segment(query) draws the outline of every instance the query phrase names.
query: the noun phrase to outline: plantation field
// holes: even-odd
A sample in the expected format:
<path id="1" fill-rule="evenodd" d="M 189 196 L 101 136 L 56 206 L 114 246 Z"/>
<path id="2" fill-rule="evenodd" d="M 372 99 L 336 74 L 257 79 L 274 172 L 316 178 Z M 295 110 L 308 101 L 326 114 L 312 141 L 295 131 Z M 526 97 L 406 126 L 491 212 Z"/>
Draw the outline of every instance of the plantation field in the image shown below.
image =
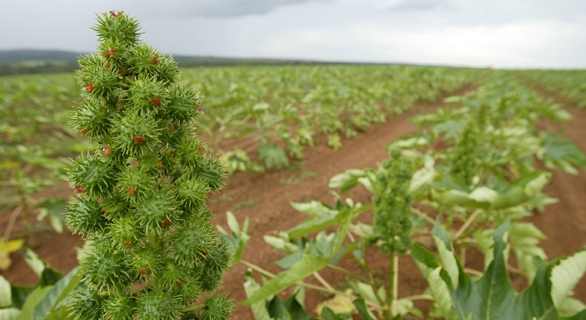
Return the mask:
<path id="1" fill-rule="evenodd" d="M 334 206 L 333 191 L 362 204 L 371 205 L 373 193 L 360 185 L 345 194 L 329 180 L 349 169 L 376 168 L 389 157 L 388 145 L 394 143 L 405 155 L 434 156 L 438 172 L 445 166 L 456 166 L 460 161 L 450 153 L 453 136 L 464 135 L 466 115 L 453 111 L 468 103 L 466 112 L 481 112 L 482 105 L 494 106 L 496 113 L 500 104 L 520 105 L 521 116 L 493 114 L 492 120 L 511 117 L 511 122 L 500 122 L 504 128 L 514 123 L 520 130 L 502 133 L 495 124 L 493 140 L 476 142 L 499 149 L 501 137 L 514 147 L 504 151 L 506 161 L 497 164 L 479 161 L 477 178 L 468 183 L 485 183 L 503 194 L 509 191 L 494 181 L 505 175 L 506 180 L 525 179 L 527 190 L 533 167 L 551 173 L 551 179 L 531 202 L 522 208 L 531 215 L 506 212 L 521 222 L 532 222 L 548 238 L 530 243 L 533 251 L 538 242 L 548 261 L 580 251 L 586 244 L 586 160 L 572 151 L 559 151 L 553 132 L 564 129 L 563 137 L 586 151 L 586 116 L 584 86 L 571 87 L 584 79 L 585 72 L 509 71 L 392 66 L 280 66 L 188 69 L 181 72 L 181 80 L 191 84 L 201 92 L 203 116 L 197 120 L 198 130 L 210 153 L 219 155 L 231 172 L 224 190 L 209 197 L 208 205 L 218 224 L 228 231 L 233 225 L 226 219 L 226 211 L 231 211 L 240 224 L 248 217 L 250 240 L 242 256 L 243 262 L 230 267 L 221 289 L 236 301 L 246 300 L 244 275 L 252 264 L 274 274 L 284 271 L 274 263 L 287 255 L 263 241 L 263 235 L 276 236 L 276 231 L 291 230 L 309 218 L 291 206 L 291 202 L 321 201 Z M 91 130 L 91 124 L 70 129 L 66 118 L 79 97 L 79 89 L 72 75 L 1 77 L 0 103 L 1 205 L 0 224 L 7 239 L 29 239 L 27 245 L 57 270 L 66 274 L 78 265 L 76 247 L 84 246 L 81 238 L 66 231 L 60 232 L 64 203 L 74 192 L 63 182 L 65 159 L 94 149 L 99 145 L 83 141 L 84 130 Z M 413 258 L 407 254 L 398 257 L 398 298 L 430 294 L 423 291 L 430 286 Z M 19 251 L 9 254 L 13 264 L 1 274 L 12 284 L 34 285 L 37 279 Z M 388 283 L 389 258 L 375 246 L 365 249 L 376 283 Z M 465 267 L 482 273 L 486 265 L 480 235 L 469 235 L 479 246 L 471 245 L 465 255 Z M 324 281 L 340 291 L 348 289 L 344 274 L 323 268 L 317 277 L 307 277 L 306 283 L 320 285 Z M 524 263 L 519 263 L 517 251 L 511 250 L 510 273 L 512 286 L 518 292 L 528 287 Z M 453 204 L 439 192 L 433 196 L 446 202 L 436 207 L 425 199 L 413 206 L 426 213 L 431 223 L 449 205 L 466 207 L 470 202 Z M 307 289 L 305 310 L 316 317 L 315 307 L 333 296 Z M 413 242 L 432 252 L 437 253 L 430 231 L 414 232 Z M 254 319 L 251 308 L 238 305 L 232 319 Z M 576 285 L 574 297 L 586 304 L 586 277 Z M 415 307 L 428 317 L 430 306 L 428 299 L 413 299 Z M 356 220 L 365 224 L 373 224 L 374 211 L 369 209 Z M 361 272 L 357 261 L 341 261 L 340 266 L 357 273 Z M 450 232 L 459 234 L 466 222 L 455 219 Z M 479 98 L 456 98 L 477 92 L 486 103 L 477 103 Z M 496 229 L 496 221 L 487 221 L 477 228 Z M 398 138 L 414 135 L 425 141 L 403 140 Z M 536 110 L 525 110 L 524 103 L 539 105 Z M 279 295 L 283 300 L 292 293 L 290 289 Z M 42 223 L 36 222 L 39 212 L 46 216 Z M 567 116 L 572 115 L 568 122 L 555 122 Z M 336 231 L 332 223 L 323 230 Z M 469 153 L 471 157 L 481 158 L 480 153 Z M 553 101 L 563 107 L 551 107 Z M 558 79 L 570 79 L 562 84 Z"/>

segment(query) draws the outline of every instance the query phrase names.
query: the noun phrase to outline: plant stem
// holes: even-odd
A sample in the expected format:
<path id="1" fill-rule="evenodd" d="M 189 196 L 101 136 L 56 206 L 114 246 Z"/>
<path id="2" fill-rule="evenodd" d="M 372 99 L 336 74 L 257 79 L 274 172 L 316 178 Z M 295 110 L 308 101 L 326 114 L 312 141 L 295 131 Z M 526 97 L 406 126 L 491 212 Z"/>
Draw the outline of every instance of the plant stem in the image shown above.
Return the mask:
<path id="1" fill-rule="evenodd" d="M 464 271 L 469 274 L 475 276 L 483 276 L 483 273 L 475 270 L 473 269 L 468 268 L 464 268 Z"/>
<path id="2" fill-rule="evenodd" d="M 321 277 L 317 271 L 315 272 L 313 272 L 314 277 L 316 277 L 321 284 L 327 289 L 332 291 L 336 291 L 330 284 Z"/>
<path id="3" fill-rule="evenodd" d="M 428 216 L 423 212 L 415 208 L 411 208 L 412 212 L 418 215 L 423 218 L 429 223 L 432 225 L 436 224 L 435 223 L 435 220 L 434 220 Z"/>
<path id="4" fill-rule="evenodd" d="M 433 297 L 434 296 L 428 295 L 423 294 L 421 295 L 416 295 L 405 297 L 402 299 L 409 300 L 434 300 Z"/>
<path id="5" fill-rule="evenodd" d="M 393 293 L 394 300 L 399 299 L 398 298 L 398 271 L 399 273 L 398 266 L 398 260 L 399 256 L 400 255 L 396 254 L 393 261 L 394 267 L 393 291 Z M 396 305 L 395 301 L 393 301 L 393 303 L 391 306 L 391 310 L 394 316 L 397 314 Z"/>
<path id="6" fill-rule="evenodd" d="M 522 273 L 520 269 L 518 268 L 516 268 L 509 264 L 507 264 L 507 267 L 510 272 L 517 273 Z"/>
<path id="7" fill-rule="evenodd" d="M 262 274 L 271 278 L 277 277 L 276 276 L 276 275 L 257 266 L 245 260 L 242 260 L 241 258 L 240 263 Z"/>
<path id="8" fill-rule="evenodd" d="M 353 300 L 356 298 L 354 295 L 350 295 L 344 292 L 336 290 L 331 290 L 315 285 L 306 283 L 302 281 L 295 282 L 295 284 L 306 288 L 324 292 L 329 294 L 343 296 Z M 262 274 L 271 278 L 275 278 L 277 275 L 263 269 L 254 264 L 244 260 L 240 260 L 240 263 Z M 383 307 L 380 305 L 378 305 L 369 301 L 365 301 L 366 304 L 379 310 Z"/>
<path id="9" fill-rule="evenodd" d="M 385 315 L 386 319 L 393 319 L 396 314 L 396 310 L 395 301 L 397 297 L 398 293 L 398 255 L 395 251 L 391 251 L 390 255 L 389 278 L 388 287 L 389 293 L 387 299 L 387 308 L 389 309 L 385 310 Z"/>
<path id="10" fill-rule="evenodd" d="M 16 219 L 22 210 L 22 206 L 18 206 L 14 211 L 11 216 L 7 227 L 4 233 L 4 237 L 3 238 L 5 243 L 9 241 L 15 222 Z"/>
<path id="11" fill-rule="evenodd" d="M 367 260 L 362 260 L 364 261 L 364 265 L 363 266 L 365 269 L 367 273 L 370 280 L 366 282 L 368 282 L 371 285 L 373 289 L 376 287 L 374 279 L 370 268 L 368 265 L 368 264 Z M 382 305 L 384 305 L 384 301 L 377 295 L 375 295 L 377 299 L 380 303 Z"/>
<path id="12" fill-rule="evenodd" d="M 329 267 L 335 270 L 342 272 L 359 280 L 363 282 L 368 283 L 372 281 L 370 280 L 365 278 L 351 271 L 338 266 L 329 264 L 328 267 Z"/>
<path id="13" fill-rule="evenodd" d="M 24 212 L 24 217 L 26 226 L 27 234 L 28 239 L 31 244 L 35 244 L 35 239 L 30 214 L 30 209 L 28 203 L 26 199 L 26 195 L 20 186 L 17 183 L 16 188 L 17 192 L 20 198 L 21 205 L 22 209 Z"/>
<path id="14" fill-rule="evenodd" d="M 479 214 L 480 212 L 480 210 L 476 210 L 467 220 L 463 226 L 457 231 L 453 238 L 454 239 L 456 239 L 461 236 L 464 231 L 468 228 Z"/>
<path id="15" fill-rule="evenodd" d="M 463 268 L 466 264 L 466 245 L 462 245 L 461 248 L 461 258 L 460 258 L 462 266 Z"/>

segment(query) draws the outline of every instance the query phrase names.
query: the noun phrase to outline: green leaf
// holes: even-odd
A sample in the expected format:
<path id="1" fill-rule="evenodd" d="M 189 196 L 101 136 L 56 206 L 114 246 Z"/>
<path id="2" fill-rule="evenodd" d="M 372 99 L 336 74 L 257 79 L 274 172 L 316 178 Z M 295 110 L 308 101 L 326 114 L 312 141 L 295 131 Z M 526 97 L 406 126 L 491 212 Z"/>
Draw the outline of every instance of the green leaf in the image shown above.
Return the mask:
<path id="1" fill-rule="evenodd" d="M 367 308 L 364 300 L 362 299 L 355 299 L 353 302 L 358 312 L 362 318 L 364 320 L 375 320 L 374 316 L 372 314 L 368 308 Z"/>
<path id="2" fill-rule="evenodd" d="M 543 249 L 538 246 L 539 241 L 545 239 L 545 235 L 536 227 L 532 223 L 516 222 L 512 224 L 509 236 L 511 240 L 511 246 L 514 251 L 521 272 L 528 277 L 530 284 L 536 272 L 536 267 L 533 262 L 534 258 L 538 257 L 543 260 L 546 259 L 546 255 Z"/>
<path id="3" fill-rule="evenodd" d="M 456 319 L 456 314 L 452 311 L 454 303 L 448 283 L 451 285 L 451 282 L 446 272 L 440 267 L 436 257 L 421 246 L 415 243 L 412 248 L 411 255 L 414 259 L 418 267 L 430 285 L 430 289 L 434 298 L 438 305 L 443 315 L 447 319 Z M 436 229 L 439 223 L 436 223 Z M 451 245 L 446 246 L 451 248 Z M 441 276 L 443 272 L 444 277 Z"/>
<path id="4" fill-rule="evenodd" d="M 414 304 L 412 300 L 404 299 L 396 299 L 398 300 L 394 300 L 394 302 L 398 315 L 404 316 L 413 311 L 417 312 L 414 308 Z"/>
<path id="5" fill-rule="evenodd" d="M 374 289 L 370 284 L 367 284 L 357 280 L 355 281 L 349 281 L 349 284 L 353 289 L 356 293 L 358 295 L 367 301 L 372 302 L 370 303 L 380 304 L 379 298 L 378 298 Z"/>
<path id="6" fill-rule="evenodd" d="M 46 215 L 53 216 L 60 219 L 61 221 L 65 221 L 65 217 L 64 213 L 66 212 L 67 202 L 66 200 L 53 197 L 43 201 L 36 206 L 43 210 L 43 214 L 40 219 Z"/>
<path id="7" fill-rule="evenodd" d="M 458 96 L 451 96 L 446 98 L 442 101 L 445 103 L 460 103 L 462 101 L 462 97 Z"/>
<path id="8" fill-rule="evenodd" d="M 551 168 L 560 167 L 565 171 L 572 174 L 577 174 L 578 172 L 571 165 L 586 167 L 586 154 L 572 142 L 567 140 L 562 140 L 563 131 L 559 131 L 553 135 L 549 132 L 546 133 L 543 142 L 543 155 L 547 167 Z"/>
<path id="9" fill-rule="evenodd" d="M 22 308 L 28 297 L 35 289 L 34 287 L 26 287 L 13 285 L 11 289 L 12 293 L 12 307 L 19 309 L 23 309 Z"/>
<path id="10" fill-rule="evenodd" d="M 39 281 L 38 285 L 42 286 L 49 285 L 53 285 L 63 278 L 64 275 L 48 266 L 43 270 L 43 272 L 39 280 Z"/>
<path id="11" fill-rule="evenodd" d="M 387 150 L 398 149 L 412 149 L 421 148 L 429 145 L 430 141 L 424 137 L 418 136 L 420 137 L 402 137 L 393 142 L 386 147 Z"/>
<path id="12" fill-rule="evenodd" d="M 551 295 L 556 308 L 560 309 L 565 302 L 571 295 L 572 291 L 586 271 L 586 250 L 583 250 L 561 261 L 557 266 L 553 267 L 551 274 L 551 283 L 552 281 Z M 566 316 L 571 316 L 571 314 Z"/>
<path id="13" fill-rule="evenodd" d="M 454 319 L 452 309 L 455 303 L 450 295 L 450 291 L 447 283 L 441 276 L 441 266 L 432 270 L 424 271 L 428 274 L 427 278 L 430 285 L 431 290 L 435 300 L 438 304 L 440 309 L 445 317 L 449 319 Z"/>
<path id="14" fill-rule="evenodd" d="M 46 266 L 44 261 L 38 257 L 38 255 L 28 248 L 26 248 L 25 251 L 25 260 L 29 266 L 38 277 L 42 277 L 42 274 Z"/>
<path id="15" fill-rule="evenodd" d="M 307 254 L 304 254 L 301 260 L 299 261 L 288 270 L 279 274 L 268 282 L 259 290 L 253 293 L 254 294 L 240 304 L 248 306 L 265 299 L 270 296 L 274 295 L 310 275 L 314 272 L 327 266 L 329 259 Z"/>
<path id="16" fill-rule="evenodd" d="M 494 242 L 494 257 L 483 277 L 476 282 L 466 281 L 456 290 L 454 302 L 455 310 L 460 317 L 465 318 L 472 314 L 472 319 L 507 319 L 506 312 L 510 307 L 511 302 L 514 301 L 515 295 L 510 283 L 506 267 L 506 261 L 503 252 L 506 246 L 503 240 L 504 234 L 510 230 L 510 223 L 507 221 L 497 229 L 493 234 Z M 470 291 L 476 292 L 476 295 L 469 295 Z M 463 275 L 464 279 L 468 275 Z"/>
<path id="17" fill-rule="evenodd" d="M 582 313 L 586 313 L 586 305 L 580 301 L 576 299 L 572 298 L 567 298 L 558 308 L 558 314 L 563 317 L 579 316 L 580 311 L 582 311 Z M 580 319 L 584 319 L 583 315 Z"/>
<path id="18" fill-rule="evenodd" d="M 322 309 L 321 315 L 320 315 L 322 320 L 344 320 L 344 318 L 337 315 L 328 307 L 327 306 Z"/>
<path id="19" fill-rule="evenodd" d="M 278 237 L 264 235 L 263 238 L 266 243 L 272 246 L 282 252 L 287 254 L 291 254 L 300 250 L 300 248 L 296 245 L 282 238 Z"/>
<path id="20" fill-rule="evenodd" d="M 258 151 L 259 155 L 259 159 L 264 160 L 266 168 L 271 169 L 277 169 L 289 166 L 289 161 L 287 157 L 284 149 L 277 145 L 272 143 L 264 143 L 259 147 Z"/>
<path id="21" fill-rule="evenodd" d="M 61 302 L 65 300 L 68 295 L 77 285 L 82 276 L 78 272 L 78 268 L 75 268 L 53 286 L 51 288 L 35 308 L 33 320 L 41 320 L 46 318 L 49 314 L 58 309 Z"/>
<path id="22" fill-rule="evenodd" d="M 267 309 L 264 301 L 260 301 L 249 306 L 256 320 L 270 320 L 271 318 Z M 245 280 L 244 286 L 245 292 L 247 297 L 250 297 L 253 293 L 257 291 L 261 288 L 259 284 L 255 281 L 250 270 L 245 273 Z"/>
<path id="23" fill-rule="evenodd" d="M 239 225 L 233 213 L 229 211 L 226 212 L 227 218 L 227 222 L 229 227 L 234 234 L 238 235 L 240 234 L 240 230 Z"/>
<path id="24" fill-rule="evenodd" d="M 221 226 L 217 226 L 217 227 L 223 240 L 227 242 L 233 248 L 232 265 L 240 261 L 242 255 L 250 238 L 250 237 L 247 233 L 249 225 L 249 221 L 246 217 L 242 229 L 240 227 L 236 219 L 232 213 L 228 210 L 227 215 L 228 224 L 233 234 L 229 235 Z"/>
<path id="25" fill-rule="evenodd" d="M 495 202 L 498 198 L 499 196 L 498 192 L 495 191 L 487 187 L 483 186 L 473 190 L 468 196 L 468 198 L 480 203 L 485 203 L 489 204 L 489 206 Z"/>
<path id="26" fill-rule="evenodd" d="M 284 269 L 288 269 L 291 267 L 300 260 L 303 256 L 303 252 L 302 251 L 298 251 L 289 255 L 282 259 L 275 262 L 278 266 Z"/>
<path id="27" fill-rule="evenodd" d="M 504 192 L 499 193 L 492 189 L 484 186 L 480 186 L 469 193 L 462 190 L 453 189 L 442 191 L 435 189 L 431 190 L 434 199 L 441 202 L 465 206 L 473 208 L 492 209 L 496 210 L 510 208 L 521 204 L 528 201 L 537 196 L 549 180 L 551 175 L 549 173 L 535 172 L 511 182 Z"/>
<path id="28" fill-rule="evenodd" d="M 456 257 L 451 246 L 451 243 L 447 242 L 443 239 L 440 239 L 436 234 L 436 228 L 433 229 L 434 234 L 433 238 L 438 249 L 439 254 L 443 269 L 446 271 L 450 278 L 451 282 L 451 286 L 454 288 L 458 287 L 459 273 L 459 268 Z M 445 233 L 442 228 L 441 230 Z"/>
<path id="29" fill-rule="evenodd" d="M 322 202 L 316 201 L 311 201 L 306 203 L 296 202 L 290 202 L 290 205 L 296 210 L 311 216 L 314 217 L 318 217 L 324 215 L 335 215 L 338 211 L 330 208 L 329 206 Z"/>
<path id="30" fill-rule="evenodd" d="M 0 320 L 18 320 L 21 312 L 21 310 L 13 308 L 10 308 L 6 309 L 1 309 L 0 312 Z"/>
<path id="31" fill-rule="evenodd" d="M 0 308 L 3 308 L 11 306 L 12 304 L 11 286 L 9 282 L 2 276 L 0 276 Z"/>
<path id="32" fill-rule="evenodd" d="M 338 225 L 340 224 L 351 216 L 357 214 L 357 210 L 353 208 L 349 208 L 340 211 L 335 215 L 328 214 L 319 216 L 317 218 L 305 221 L 291 229 L 287 231 L 290 238 L 297 238 L 311 233 L 317 231 L 322 230 L 330 226 Z"/>
<path id="33" fill-rule="evenodd" d="M 51 312 L 48 316 L 43 319 L 45 320 L 73 320 L 74 318 L 71 313 L 71 310 L 65 306 L 64 306 L 53 312 Z"/>
<path id="34" fill-rule="evenodd" d="M 445 132 L 444 137 L 444 139 L 448 139 L 452 137 L 457 135 L 458 133 L 462 131 L 466 124 L 466 120 L 456 120 L 450 119 L 445 121 L 444 121 L 437 124 L 433 126 L 433 131 L 437 133 Z"/>
<path id="35" fill-rule="evenodd" d="M 340 188 L 341 190 L 340 192 L 343 194 L 350 190 L 360 183 L 359 180 L 361 178 L 368 177 L 368 171 L 365 169 L 350 169 L 342 173 L 336 175 L 330 179 L 328 187 L 332 189 Z"/>
<path id="36" fill-rule="evenodd" d="M 328 140 L 327 144 L 335 150 L 336 150 L 342 147 L 341 139 L 338 133 L 332 133 L 328 135 Z"/>
<path id="37" fill-rule="evenodd" d="M 22 308 L 22 311 L 19 316 L 18 320 L 30 320 L 34 319 L 35 308 L 38 304 L 42 300 L 52 287 L 53 286 L 47 286 L 43 287 L 38 287 L 29 295 Z"/>
<path id="38" fill-rule="evenodd" d="M 63 277 L 61 273 L 57 271 L 52 268 L 33 251 L 27 248 L 25 251 L 25 260 L 31 268 L 39 277 L 39 281 L 37 285 L 40 286 L 53 285 Z"/>
<path id="39" fill-rule="evenodd" d="M 434 168 L 434 160 L 431 156 L 427 155 L 425 157 L 424 166 L 413 174 L 410 184 L 408 192 L 413 195 L 417 195 L 421 193 L 425 188 L 433 182 L 437 174 Z"/>
<path id="40" fill-rule="evenodd" d="M 323 309 L 326 308 L 330 309 L 334 314 L 338 314 L 343 315 L 351 314 L 355 311 L 355 307 L 352 301 L 352 289 L 347 289 L 344 294 L 336 294 L 331 298 L 320 303 L 315 309 L 318 314 L 323 314 Z"/>
<path id="41" fill-rule="evenodd" d="M 536 274 L 533 282 L 530 287 L 520 293 L 514 291 L 508 276 L 505 253 L 507 248 L 505 237 L 511 228 L 511 223 L 507 220 L 493 232 L 493 258 L 483 276 L 479 280 L 474 280 L 462 271 L 460 265 L 458 287 L 449 289 L 446 297 L 446 289 L 451 282 L 446 271 L 442 267 L 432 268 L 437 263 L 434 259 L 433 255 L 418 245 L 413 246 L 412 255 L 421 271 L 428 280 L 432 292 L 444 317 L 451 319 L 452 312 L 456 313 L 459 318 L 469 318 L 473 320 L 508 319 L 560 319 L 552 295 L 555 290 L 559 304 L 564 303 L 568 293 L 583 273 L 584 256 L 580 253 L 570 258 L 566 264 L 557 264 L 557 262 L 546 264 L 538 258 L 534 259 Z M 572 312 L 582 312 L 576 316 L 586 316 L 585 312 L 574 306 Z M 551 289 L 557 284 L 552 284 L 554 278 L 561 283 L 556 290 Z M 561 268 L 555 277 L 552 272 L 557 267 Z M 453 302 L 453 309 L 447 310 L 446 306 L 450 306 Z M 570 274 L 570 278 L 565 278 L 566 273 Z M 557 280 L 558 275 L 565 279 Z"/>
<path id="42" fill-rule="evenodd" d="M 279 319 L 304 320 L 313 320 L 306 312 L 301 304 L 297 300 L 294 293 L 294 295 L 290 297 L 285 300 L 281 300 L 276 296 L 269 302 L 267 304 L 267 308 L 271 317 L 275 319 Z"/>

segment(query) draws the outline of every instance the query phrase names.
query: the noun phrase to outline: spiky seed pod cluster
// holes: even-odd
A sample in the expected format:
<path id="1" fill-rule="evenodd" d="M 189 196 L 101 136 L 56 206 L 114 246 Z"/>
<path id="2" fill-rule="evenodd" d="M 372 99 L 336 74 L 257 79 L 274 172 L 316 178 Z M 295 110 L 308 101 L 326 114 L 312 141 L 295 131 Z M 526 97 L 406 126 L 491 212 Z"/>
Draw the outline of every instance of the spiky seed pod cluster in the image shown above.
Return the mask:
<path id="1" fill-rule="evenodd" d="M 82 98 L 70 122 L 85 137 L 98 145 L 97 150 L 77 157 L 70 169 L 70 178 L 78 197 L 67 206 L 67 224 L 72 231 L 82 235 L 93 243 L 94 249 L 81 264 L 83 286 L 76 289 L 70 304 L 76 319 L 226 319 L 234 306 L 228 298 L 216 292 L 231 261 L 230 247 L 218 237 L 210 222 L 211 214 L 206 206 L 207 195 L 223 188 L 226 172 L 220 161 L 208 155 L 206 146 L 194 134 L 194 119 L 200 115 L 200 97 L 196 91 L 176 82 L 177 66 L 173 59 L 139 41 L 139 23 L 120 11 L 101 14 L 95 29 L 99 39 L 98 53 L 81 58 L 77 76 L 82 89 Z"/>
<path id="2" fill-rule="evenodd" d="M 382 167 L 377 171 L 373 200 L 375 206 L 374 229 L 374 233 L 377 238 L 383 242 L 381 248 L 383 252 L 388 253 L 392 252 L 401 253 L 405 253 L 408 249 L 411 243 L 412 217 L 411 205 L 413 201 L 412 196 L 408 194 L 410 184 L 413 173 L 413 169 L 410 161 L 405 159 L 401 159 L 401 150 L 393 150 L 390 159 L 385 160 Z"/>
<path id="3" fill-rule="evenodd" d="M 468 185 L 470 185 L 478 169 L 477 156 L 479 137 L 478 123 L 473 118 L 469 118 L 459 137 L 453 150 L 450 159 L 451 168 L 450 171 L 454 176 L 458 177 Z"/>
<path id="4" fill-rule="evenodd" d="M 489 108 L 487 103 L 482 103 L 478 108 L 476 114 L 476 120 L 479 134 L 485 131 L 491 120 L 488 113 L 489 113 Z"/>

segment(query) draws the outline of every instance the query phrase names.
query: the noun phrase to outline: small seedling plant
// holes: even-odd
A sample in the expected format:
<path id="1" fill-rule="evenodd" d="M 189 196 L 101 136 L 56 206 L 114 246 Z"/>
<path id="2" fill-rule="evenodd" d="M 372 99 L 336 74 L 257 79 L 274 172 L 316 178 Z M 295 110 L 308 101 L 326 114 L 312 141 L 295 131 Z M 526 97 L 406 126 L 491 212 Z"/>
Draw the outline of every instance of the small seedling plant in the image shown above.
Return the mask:
<path id="1" fill-rule="evenodd" d="M 69 168 L 70 181 L 77 195 L 67 208 L 67 225 L 75 233 L 83 235 L 94 248 L 80 264 L 81 284 L 73 293 L 69 305 L 75 319 L 227 319 L 233 307 L 231 300 L 217 291 L 231 260 L 231 248 L 218 237 L 210 221 L 212 215 L 206 206 L 208 195 L 221 189 L 224 185 L 225 169 L 217 159 L 208 154 L 206 145 L 195 134 L 194 119 L 202 115 L 199 92 L 178 82 L 178 69 L 175 61 L 139 40 L 139 22 L 125 13 L 112 11 L 98 15 L 95 27 L 99 42 L 98 52 L 80 58 L 77 78 L 81 86 L 82 98 L 71 118 L 71 124 L 83 137 L 98 145 L 97 150 L 80 155 Z"/>

